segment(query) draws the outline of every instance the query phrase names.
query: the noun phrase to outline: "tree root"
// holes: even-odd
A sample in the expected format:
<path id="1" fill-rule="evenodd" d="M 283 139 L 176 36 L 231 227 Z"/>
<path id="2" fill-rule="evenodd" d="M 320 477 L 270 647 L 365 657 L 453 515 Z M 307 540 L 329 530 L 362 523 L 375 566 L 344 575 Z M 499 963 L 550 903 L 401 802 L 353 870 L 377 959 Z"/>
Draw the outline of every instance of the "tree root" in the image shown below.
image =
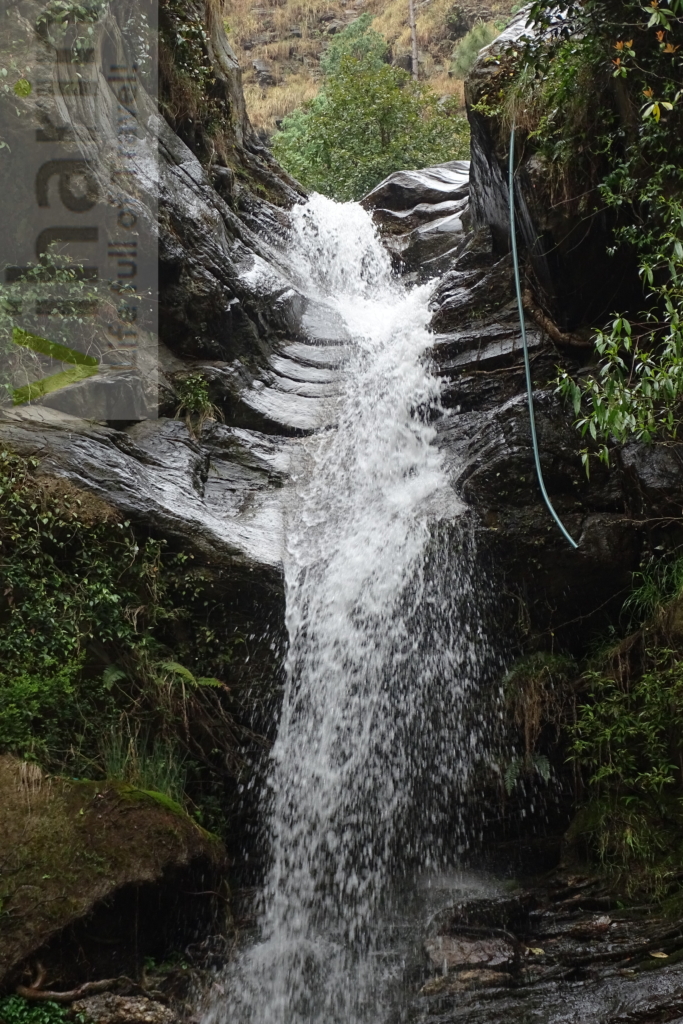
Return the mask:
<path id="1" fill-rule="evenodd" d="M 523 306 L 526 311 L 542 330 L 557 344 L 564 347 L 588 349 L 592 347 L 592 341 L 587 341 L 574 334 L 562 332 L 557 326 L 543 311 L 534 300 L 533 295 L 529 288 L 523 291 Z"/>
<path id="2" fill-rule="evenodd" d="M 70 1003 L 84 997 L 110 990 L 122 981 L 126 981 L 130 979 L 120 978 L 113 978 L 84 983 L 73 990 L 62 992 L 42 988 L 46 976 L 46 972 L 42 965 L 38 964 L 38 973 L 30 986 L 18 985 L 15 990 L 17 994 L 30 1001 L 50 1001 L 58 1003 Z"/>

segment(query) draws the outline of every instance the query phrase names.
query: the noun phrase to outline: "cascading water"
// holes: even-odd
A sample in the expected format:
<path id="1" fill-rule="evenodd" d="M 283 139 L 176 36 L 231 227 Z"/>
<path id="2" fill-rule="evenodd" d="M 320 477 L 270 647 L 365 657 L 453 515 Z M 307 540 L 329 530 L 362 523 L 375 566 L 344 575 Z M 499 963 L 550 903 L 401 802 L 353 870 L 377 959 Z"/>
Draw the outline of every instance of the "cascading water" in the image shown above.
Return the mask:
<path id="1" fill-rule="evenodd" d="M 331 308 L 349 333 L 333 427 L 307 441 L 288 522 L 285 565 L 289 643 L 286 690 L 265 799 L 271 839 L 271 865 L 263 896 L 259 938 L 228 970 L 223 998 L 216 1001 L 209 1017 L 232 1024 L 353 1024 L 382 1020 L 381 951 L 393 882 L 406 872 L 438 867 L 449 847 L 463 841 L 452 824 L 479 738 L 465 710 L 488 655 L 479 626 L 466 529 L 456 527 L 463 510 L 449 487 L 431 422 L 439 412 L 439 387 L 424 358 L 432 337 L 427 332 L 429 285 L 406 290 L 392 275 L 389 261 L 363 208 L 316 197 L 295 212 L 290 256 L 294 274 L 315 301 Z"/>

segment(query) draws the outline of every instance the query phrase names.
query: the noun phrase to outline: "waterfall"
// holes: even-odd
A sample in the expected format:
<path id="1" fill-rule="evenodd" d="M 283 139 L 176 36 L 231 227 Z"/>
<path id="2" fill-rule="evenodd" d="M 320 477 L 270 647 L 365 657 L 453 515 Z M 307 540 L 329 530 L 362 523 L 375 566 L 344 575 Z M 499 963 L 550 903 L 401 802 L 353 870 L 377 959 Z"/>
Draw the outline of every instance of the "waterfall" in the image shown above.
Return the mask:
<path id="1" fill-rule="evenodd" d="M 228 968 L 222 997 L 215 1000 L 210 1019 L 228 1024 L 373 1024 L 383 1018 L 382 951 L 394 882 L 409 872 L 436 869 L 463 839 L 457 830 L 458 805 L 481 737 L 466 712 L 488 654 L 478 617 L 471 542 L 435 440 L 434 420 L 441 415 L 438 380 L 429 372 L 429 284 L 409 289 L 396 279 L 368 214 L 360 207 L 315 196 L 295 213 L 289 258 L 292 274 L 316 302 L 326 304 L 349 334 L 334 410 L 334 426 L 309 439 L 296 477 L 287 530 L 285 566 L 289 644 L 283 707 L 264 803 L 270 835 L 270 868 L 263 895 L 258 939 Z"/>

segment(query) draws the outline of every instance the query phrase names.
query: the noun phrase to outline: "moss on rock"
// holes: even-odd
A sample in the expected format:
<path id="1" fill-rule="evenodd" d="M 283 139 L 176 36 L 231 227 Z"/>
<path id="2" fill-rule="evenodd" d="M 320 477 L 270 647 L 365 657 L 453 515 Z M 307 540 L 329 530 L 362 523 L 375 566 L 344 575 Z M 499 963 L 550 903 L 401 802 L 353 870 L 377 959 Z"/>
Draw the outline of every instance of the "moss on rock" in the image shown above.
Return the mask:
<path id="1" fill-rule="evenodd" d="M 166 870 L 201 862 L 217 872 L 226 858 L 221 843 L 194 822 L 178 804 L 161 794 L 140 791 L 123 783 L 78 781 L 45 776 L 36 765 L 7 756 L 0 759 L 0 986 L 14 967 L 71 923 L 89 913 L 94 906 L 124 886 L 158 881 Z"/>

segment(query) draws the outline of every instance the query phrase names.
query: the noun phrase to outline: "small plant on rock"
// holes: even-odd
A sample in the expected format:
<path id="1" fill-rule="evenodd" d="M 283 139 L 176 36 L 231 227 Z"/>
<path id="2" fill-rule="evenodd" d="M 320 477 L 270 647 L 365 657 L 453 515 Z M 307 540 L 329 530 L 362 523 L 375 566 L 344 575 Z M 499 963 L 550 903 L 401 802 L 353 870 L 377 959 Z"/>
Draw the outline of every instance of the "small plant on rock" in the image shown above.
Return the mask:
<path id="1" fill-rule="evenodd" d="M 209 420 L 223 419 L 220 411 L 210 398 L 208 380 L 200 373 L 195 373 L 177 379 L 174 383 L 175 390 L 180 400 L 176 410 L 176 419 L 184 415 L 189 432 L 193 434 L 200 434 L 204 423 Z"/>
<path id="2" fill-rule="evenodd" d="M 496 22 L 479 22 L 454 46 L 451 72 L 455 78 L 464 80 L 469 73 L 481 49 L 493 41 L 499 34 L 503 26 Z"/>

